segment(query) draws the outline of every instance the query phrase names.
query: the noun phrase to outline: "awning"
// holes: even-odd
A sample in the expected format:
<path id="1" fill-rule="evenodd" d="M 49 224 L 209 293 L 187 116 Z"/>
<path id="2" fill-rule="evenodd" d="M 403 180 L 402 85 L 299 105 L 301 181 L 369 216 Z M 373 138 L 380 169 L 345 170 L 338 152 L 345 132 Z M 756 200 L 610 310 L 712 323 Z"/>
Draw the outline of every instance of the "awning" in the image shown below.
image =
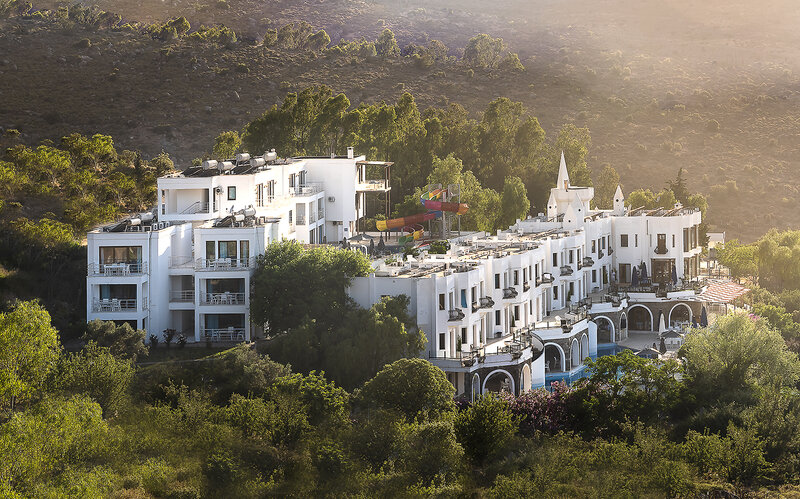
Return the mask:
<path id="1" fill-rule="evenodd" d="M 715 303 L 729 303 L 749 292 L 749 289 L 734 282 L 728 281 L 714 281 L 709 283 L 707 287 L 699 296 L 702 300 Z"/>

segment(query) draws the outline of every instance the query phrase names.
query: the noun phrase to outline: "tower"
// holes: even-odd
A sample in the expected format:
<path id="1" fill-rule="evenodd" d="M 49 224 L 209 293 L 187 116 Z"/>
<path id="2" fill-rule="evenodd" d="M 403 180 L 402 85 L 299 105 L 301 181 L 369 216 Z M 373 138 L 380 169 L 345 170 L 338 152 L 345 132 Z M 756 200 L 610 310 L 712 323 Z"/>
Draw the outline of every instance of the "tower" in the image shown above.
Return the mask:
<path id="1" fill-rule="evenodd" d="M 620 185 L 618 185 L 614 194 L 613 199 L 613 215 L 623 215 L 625 211 L 624 202 L 624 196 Z"/>

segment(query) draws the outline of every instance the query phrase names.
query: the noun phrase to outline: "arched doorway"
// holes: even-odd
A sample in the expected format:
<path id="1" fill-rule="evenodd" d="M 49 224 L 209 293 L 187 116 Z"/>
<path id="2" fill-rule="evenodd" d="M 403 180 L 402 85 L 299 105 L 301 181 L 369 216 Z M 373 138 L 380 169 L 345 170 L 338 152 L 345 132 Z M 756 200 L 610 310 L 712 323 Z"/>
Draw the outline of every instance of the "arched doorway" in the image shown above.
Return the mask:
<path id="1" fill-rule="evenodd" d="M 615 328 L 613 322 L 608 317 L 602 316 L 594 317 L 594 320 L 597 326 L 597 340 L 599 344 L 606 343 L 611 343 L 615 342 Z"/>
<path id="2" fill-rule="evenodd" d="M 530 365 L 525 364 L 522 369 L 520 380 L 520 392 L 529 391 L 531 388 L 532 382 Z"/>
<path id="3" fill-rule="evenodd" d="M 481 394 L 481 390 L 480 379 L 479 375 L 477 373 L 472 375 L 472 402 L 475 402 L 476 398 Z"/>
<path id="4" fill-rule="evenodd" d="M 642 305 L 633 305 L 628 310 L 628 329 L 634 331 L 647 331 L 649 332 L 653 330 L 653 321 L 652 312 L 646 307 Z"/>
<path id="5" fill-rule="evenodd" d="M 570 351 L 571 355 L 571 368 L 573 369 L 582 364 L 581 354 L 580 347 L 579 343 L 577 339 L 573 339 L 571 345 Z"/>
<path id="6" fill-rule="evenodd" d="M 620 316 L 620 331 L 621 335 L 627 332 L 628 326 L 627 314 L 623 311 Z"/>
<path id="7" fill-rule="evenodd" d="M 692 313 L 691 309 L 687 304 L 683 303 L 677 303 L 670 311 L 668 317 L 668 323 L 670 326 L 674 326 L 673 322 L 678 322 L 691 323 L 692 317 Z"/>
<path id="8" fill-rule="evenodd" d="M 490 392 L 498 393 L 502 392 L 506 392 L 513 395 L 515 392 L 515 387 L 513 378 L 506 370 L 498 369 L 489 374 L 484 381 L 483 386 L 483 393 Z"/>
<path id="9" fill-rule="evenodd" d="M 581 338 L 580 347 L 580 357 L 581 363 L 585 359 L 590 356 L 589 351 L 589 340 L 588 335 L 584 333 Z"/>
<path id="10" fill-rule="evenodd" d="M 565 363 L 566 359 L 565 354 L 561 346 L 555 343 L 547 343 L 544 345 L 545 365 L 545 372 L 563 372 L 565 369 Z"/>

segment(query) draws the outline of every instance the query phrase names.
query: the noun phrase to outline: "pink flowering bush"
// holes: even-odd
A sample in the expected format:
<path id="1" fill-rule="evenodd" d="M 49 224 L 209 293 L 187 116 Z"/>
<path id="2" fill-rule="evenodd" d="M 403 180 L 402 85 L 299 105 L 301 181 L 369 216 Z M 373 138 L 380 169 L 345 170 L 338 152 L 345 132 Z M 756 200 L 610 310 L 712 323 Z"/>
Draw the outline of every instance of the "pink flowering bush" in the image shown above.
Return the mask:
<path id="1" fill-rule="evenodd" d="M 520 433 L 529 436 L 538 431 L 552 434 L 567 430 L 568 420 L 568 414 L 567 405 L 574 390 L 564 383 L 553 382 L 550 391 L 543 388 L 526 392 L 515 398 L 511 398 L 510 403 L 511 412 L 520 417 Z"/>

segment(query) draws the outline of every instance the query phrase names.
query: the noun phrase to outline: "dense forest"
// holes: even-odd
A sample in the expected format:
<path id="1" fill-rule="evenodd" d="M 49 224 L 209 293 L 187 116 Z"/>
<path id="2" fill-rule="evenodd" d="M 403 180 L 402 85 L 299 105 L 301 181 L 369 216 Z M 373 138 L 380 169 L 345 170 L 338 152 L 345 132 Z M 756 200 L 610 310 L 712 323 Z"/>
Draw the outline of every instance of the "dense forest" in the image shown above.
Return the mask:
<path id="1" fill-rule="evenodd" d="M 441 496 L 646 497 L 729 496 L 770 497 L 797 493 L 800 453 L 800 362 L 770 319 L 740 314 L 724 317 L 688 336 L 677 360 L 653 361 L 626 352 L 589 361 L 590 376 L 570 386 L 557 385 L 518 396 L 488 395 L 473 402 L 454 399 L 454 389 L 443 373 L 423 359 L 404 358 L 419 351 L 425 341 L 406 315 L 404 297 L 388 299 L 367 311 L 348 303 L 343 292 L 349 276 L 362 275 L 368 263 L 360 254 L 331 248 L 306 250 L 295 243 L 280 243 L 258 261 L 253 306 L 275 325 L 304 309 L 304 319 L 275 335 L 276 341 L 244 345 L 196 360 L 148 363 L 143 331 L 96 321 L 86 328 L 84 349 L 70 353 L 63 351 L 47 312 L 37 302 L 16 302 L 0 315 L 0 456 L 0 488 L 4 497 L 178 497 Z M 281 272 L 322 275 L 332 285 L 311 295 L 287 288 Z M 255 302 L 278 303 L 283 299 L 299 308 L 262 307 Z M 161 351 L 190 349 L 180 344 L 149 346 Z M 379 342 L 362 341 L 366 335 L 381 337 Z"/>

